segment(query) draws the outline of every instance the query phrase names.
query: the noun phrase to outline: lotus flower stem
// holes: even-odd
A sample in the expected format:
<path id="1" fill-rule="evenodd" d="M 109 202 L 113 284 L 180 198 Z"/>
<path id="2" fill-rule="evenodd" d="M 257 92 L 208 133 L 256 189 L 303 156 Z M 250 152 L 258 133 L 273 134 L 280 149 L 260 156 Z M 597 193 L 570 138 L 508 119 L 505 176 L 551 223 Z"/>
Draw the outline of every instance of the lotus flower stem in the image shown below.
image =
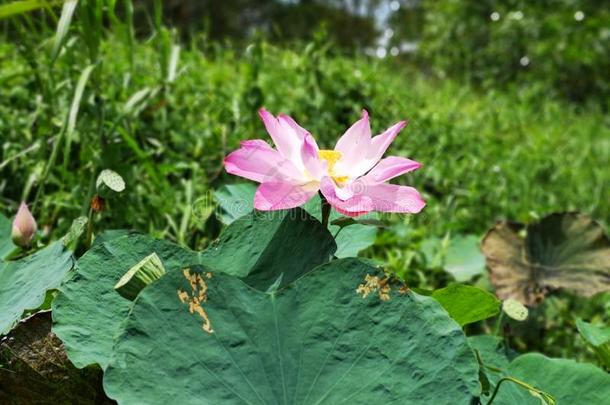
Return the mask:
<path id="1" fill-rule="evenodd" d="M 490 399 L 486 405 L 491 405 L 499 391 L 501 384 L 506 381 L 512 382 L 516 384 L 521 388 L 527 390 L 531 393 L 535 393 L 535 396 L 540 398 L 542 403 L 549 404 L 556 404 L 556 401 L 554 397 L 548 393 L 538 389 L 537 388 L 518 379 L 511 377 L 503 377 L 497 383 Z"/>
<path id="2" fill-rule="evenodd" d="M 322 222 L 323 226 L 327 229 L 328 225 L 331 209 L 331 206 L 324 196 L 321 192 L 319 192 L 321 204 L 321 208 Z"/>
<path id="3" fill-rule="evenodd" d="M 504 311 L 501 311 L 497 319 L 495 327 L 494 335 L 502 337 L 502 326 L 504 315 Z"/>

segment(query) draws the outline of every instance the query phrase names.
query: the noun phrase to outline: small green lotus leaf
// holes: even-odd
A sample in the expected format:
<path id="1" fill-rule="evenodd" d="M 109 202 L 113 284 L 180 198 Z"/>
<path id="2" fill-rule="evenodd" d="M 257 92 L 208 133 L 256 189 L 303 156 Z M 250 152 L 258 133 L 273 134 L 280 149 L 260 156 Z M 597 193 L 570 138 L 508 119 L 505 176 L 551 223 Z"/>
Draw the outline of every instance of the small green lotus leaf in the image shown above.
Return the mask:
<path id="1" fill-rule="evenodd" d="M 535 353 L 529 353 L 517 357 L 510 364 L 506 371 L 506 375 L 515 378 L 549 394 L 555 399 L 558 404 L 607 404 L 610 397 L 610 374 L 590 364 L 577 362 L 573 360 L 549 358 L 541 354 Z M 532 395 L 527 390 L 509 381 L 505 381 L 500 387 L 496 398 L 493 403 L 501 405 L 512 405 L 516 404 L 531 405 L 540 405 L 540 399 Z"/>
<path id="2" fill-rule="evenodd" d="M 125 183 L 122 177 L 117 173 L 109 169 L 104 169 L 99 175 L 96 181 L 96 185 L 97 193 L 101 196 L 106 198 L 110 196 L 114 193 L 119 193 L 125 190 Z"/>
<path id="3" fill-rule="evenodd" d="M 345 217 L 332 208 L 329 220 L 328 230 L 335 238 L 337 249 L 334 255 L 338 258 L 356 257 L 358 253 L 374 244 L 379 226 L 370 224 L 373 222 L 378 223 L 378 213 L 371 213 L 358 217 L 359 222 L 351 224 L 347 226 L 332 224 Z M 302 207 L 308 212 L 317 219 L 321 221 L 321 205 L 320 198 L 317 194 L 307 203 Z"/>
<path id="4" fill-rule="evenodd" d="M 580 319 L 577 319 L 576 322 L 577 327 L 581 335 L 588 343 L 596 347 L 606 344 L 610 342 L 610 327 L 604 327 L 596 326 L 590 323 L 584 321 Z"/>
<path id="5" fill-rule="evenodd" d="M 610 368 L 610 327 L 606 326 L 605 327 L 597 326 L 577 318 L 576 325 L 580 334 L 596 353 L 600 361 L 605 367 Z"/>
<path id="6" fill-rule="evenodd" d="M 459 282 L 465 282 L 471 280 L 472 278 L 485 272 L 485 259 L 480 250 L 480 238 L 474 235 L 459 235 L 451 238 L 444 259 L 444 268 L 446 272 L 450 274 Z"/>
<path id="7" fill-rule="evenodd" d="M 371 246 L 375 241 L 379 223 L 377 214 L 372 214 L 359 217 L 359 222 L 354 222 L 347 226 L 343 224 L 331 224 L 346 218 L 332 209 L 330 217 L 329 232 L 334 236 L 337 248 L 334 256 L 341 258 L 357 256 L 359 252 Z M 253 211 L 253 199 L 257 187 L 251 183 L 241 183 L 223 186 L 214 192 L 218 205 L 217 216 L 226 226 L 239 218 Z M 317 219 L 321 219 L 320 197 L 316 195 L 301 208 Z"/>
<path id="8" fill-rule="evenodd" d="M 522 304 L 518 301 L 512 298 L 510 298 L 502 302 L 502 310 L 511 318 L 518 321 L 523 321 L 527 319 L 529 312 L 527 308 Z"/>
<path id="9" fill-rule="evenodd" d="M 0 261 L 1 261 L 8 257 L 11 253 L 17 249 L 17 247 L 12 241 L 11 235 L 12 231 L 12 224 L 10 220 L 1 214 L 0 215 Z"/>
<path id="10" fill-rule="evenodd" d="M 113 356 L 104 378 L 104 386 L 108 395 L 122 404 L 161 403 L 198 404 L 248 403 L 253 404 L 450 403 L 469 404 L 480 393 L 477 362 L 462 332 L 435 300 L 408 292 L 391 283 L 383 284 L 383 273 L 356 259 L 343 259 L 324 265 L 282 289 L 267 293 L 252 289 L 236 277 L 219 273 L 209 274 L 207 268 L 193 267 L 182 272 L 171 272 L 141 292 L 126 320 L 124 330 L 117 338 Z"/>
<path id="11" fill-rule="evenodd" d="M 65 249 L 62 243 L 58 241 L 20 260 L 4 262 L 0 262 L 0 335 L 7 333 L 20 318 L 25 311 L 36 309 L 44 303 L 47 291 L 57 288 L 66 274 L 73 267 L 73 261 L 71 253 Z"/>
<path id="12" fill-rule="evenodd" d="M 337 250 L 334 255 L 339 258 L 355 257 L 362 251 L 373 245 L 376 239 L 378 226 L 366 225 L 358 223 L 340 229 L 334 230 L 335 225 L 330 225 L 328 229 L 336 235 L 335 239 L 337 244 Z"/>
<path id="13" fill-rule="evenodd" d="M 479 288 L 472 286 L 460 284 L 452 284 L 450 286 L 435 290 L 430 295 L 437 300 L 455 321 L 462 326 L 492 317 L 499 313 L 500 301 L 492 294 Z"/>
<path id="14" fill-rule="evenodd" d="M 549 290 L 562 289 L 588 298 L 597 293 L 610 290 L 610 242 L 600 225 L 587 216 L 579 213 L 561 213 L 547 216 L 540 221 L 525 228 L 526 238 L 521 237 L 524 226 L 517 224 L 501 222 L 489 231 L 483 240 L 482 247 L 490 272 L 490 279 L 496 290 L 496 294 L 502 299 L 513 298 L 529 306 L 538 304 Z"/>
<path id="15" fill-rule="evenodd" d="M 115 290 L 123 297 L 133 301 L 141 290 L 164 275 L 166 271 L 161 260 L 156 253 L 153 252 L 131 268 L 128 272 L 124 274 L 114 287 Z"/>
<path id="16" fill-rule="evenodd" d="M 437 268 L 442 267 L 444 252 L 448 243 L 448 238 L 440 238 L 436 236 L 431 236 L 424 239 L 421 243 L 420 250 L 424 260 L 427 268 L 433 269 Z"/>

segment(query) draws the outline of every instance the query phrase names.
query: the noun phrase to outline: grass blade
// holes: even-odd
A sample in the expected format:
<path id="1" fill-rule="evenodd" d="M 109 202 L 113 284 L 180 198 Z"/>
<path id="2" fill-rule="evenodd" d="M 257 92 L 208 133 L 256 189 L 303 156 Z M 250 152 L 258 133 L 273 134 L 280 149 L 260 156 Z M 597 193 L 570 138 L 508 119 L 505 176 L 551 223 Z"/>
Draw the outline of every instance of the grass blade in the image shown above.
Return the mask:
<path id="1" fill-rule="evenodd" d="M 0 5 L 0 19 L 7 18 L 12 16 L 21 14 L 43 8 L 56 5 L 61 3 L 61 1 L 29 0 L 24 0 L 22 1 L 15 1 L 8 4 Z"/>
<path id="2" fill-rule="evenodd" d="M 168 71 L 167 82 L 170 83 L 174 82 L 176 75 L 178 63 L 180 52 L 180 45 L 173 44 L 171 50 L 171 54 L 169 62 Z"/>
<path id="3" fill-rule="evenodd" d="M 55 62 L 70 26 L 74 12 L 78 3 L 78 0 L 66 0 L 63 6 L 61 16 L 58 24 L 53 46 L 51 57 L 51 65 Z"/>
<path id="4" fill-rule="evenodd" d="M 95 65 L 90 65 L 85 68 L 81 74 L 77 84 L 67 120 L 67 124 L 65 133 L 66 141 L 64 149 L 64 167 L 66 166 L 68 161 L 73 134 L 83 93 L 86 85 Z"/>

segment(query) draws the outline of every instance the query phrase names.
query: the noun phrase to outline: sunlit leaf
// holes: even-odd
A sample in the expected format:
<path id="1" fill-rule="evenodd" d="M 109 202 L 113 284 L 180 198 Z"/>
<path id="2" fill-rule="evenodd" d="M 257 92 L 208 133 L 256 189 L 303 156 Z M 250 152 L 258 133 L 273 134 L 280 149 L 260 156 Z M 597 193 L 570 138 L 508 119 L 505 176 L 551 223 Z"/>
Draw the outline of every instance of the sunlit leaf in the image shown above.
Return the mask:
<path id="1" fill-rule="evenodd" d="M 479 288 L 473 286 L 458 284 L 454 284 L 447 287 L 435 290 L 430 295 L 439 302 L 456 322 L 461 326 L 489 318 L 498 314 L 500 310 L 500 301 L 492 294 Z"/>

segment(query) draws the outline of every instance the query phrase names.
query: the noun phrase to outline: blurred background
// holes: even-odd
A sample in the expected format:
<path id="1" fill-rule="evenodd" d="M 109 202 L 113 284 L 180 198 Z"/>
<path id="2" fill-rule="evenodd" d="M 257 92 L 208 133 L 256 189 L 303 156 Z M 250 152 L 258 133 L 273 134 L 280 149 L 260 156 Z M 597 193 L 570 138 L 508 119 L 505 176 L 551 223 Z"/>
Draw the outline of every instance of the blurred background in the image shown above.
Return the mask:
<path id="1" fill-rule="evenodd" d="M 165 22 L 180 29 L 181 38 L 187 41 L 202 33 L 210 40 L 242 46 L 259 37 L 277 45 L 288 46 L 296 42 L 313 40 L 321 35 L 333 44 L 334 52 L 362 54 L 414 63 L 422 70 L 444 77 L 449 76 L 488 87 L 535 81 L 548 91 L 578 102 L 594 98 L 606 102 L 609 94 L 610 50 L 610 2 L 589 0 L 545 0 L 533 2 L 512 0 L 459 1 L 455 0 L 284 0 L 266 1 L 228 0 L 220 4 L 206 0 L 196 2 L 169 0 L 163 3 Z M 147 36 L 147 1 L 135 2 L 137 34 Z"/>
<path id="2" fill-rule="evenodd" d="M 126 0 L 26 1 L 0 3 L 0 210 L 10 216 L 22 200 L 29 202 L 48 240 L 65 234 L 73 219 L 88 212 L 97 175 L 105 168 L 121 173 L 128 187 L 97 219 L 100 229 L 133 228 L 200 249 L 217 236 L 221 225 L 200 202 L 227 183 L 240 181 L 225 174 L 222 159 L 244 139 L 267 137 L 256 113 L 259 107 L 290 114 L 328 149 L 365 108 L 370 112 L 374 131 L 381 131 L 402 118 L 411 120 L 388 152 L 421 161 L 424 168 L 398 179 L 421 190 L 429 206 L 418 216 L 391 215 L 384 218 L 387 225 L 361 255 L 383 264 L 415 286 L 434 289 L 455 281 L 445 268 L 447 253 L 454 246 L 481 269 L 471 283 L 489 287 L 478 245 L 481 236 L 500 219 L 529 223 L 555 211 L 579 211 L 592 216 L 608 229 L 610 210 L 610 2 L 595 0 L 326 0 L 199 0 Z M 568 292 L 550 298 L 533 312 L 531 325 L 513 330 L 514 347 L 579 358 L 595 358 L 575 336 L 573 312 L 586 319 L 608 322 L 610 305 L 605 295 L 589 300 L 572 298 Z"/>

